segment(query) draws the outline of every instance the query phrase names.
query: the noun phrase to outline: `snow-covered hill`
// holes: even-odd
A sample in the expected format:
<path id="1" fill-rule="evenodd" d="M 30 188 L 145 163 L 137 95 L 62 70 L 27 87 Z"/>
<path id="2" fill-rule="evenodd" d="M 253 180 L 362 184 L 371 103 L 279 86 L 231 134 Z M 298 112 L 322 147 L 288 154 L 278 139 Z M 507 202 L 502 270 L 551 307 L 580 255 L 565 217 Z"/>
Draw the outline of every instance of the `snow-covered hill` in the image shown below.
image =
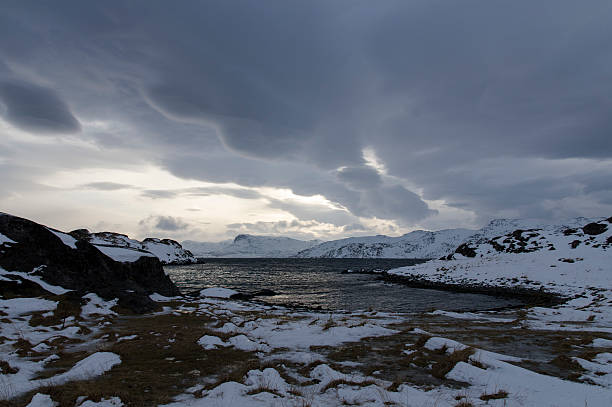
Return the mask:
<path id="1" fill-rule="evenodd" d="M 318 258 L 438 258 L 451 252 L 460 244 L 475 233 L 475 231 L 466 229 L 450 229 L 434 232 L 418 230 L 399 237 L 391 237 L 382 235 L 350 238 L 326 242 L 312 248 L 299 252 L 296 257 L 307 258 L 313 257 Z"/>
<path id="2" fill-rule="evenodd" d="M 391 237 L 383 235 L 349 238 L 326 242 L 312 248 L 301 251 L 295 256 L 303 258 L 439 258 L 451 255 L 460 246 L 465 243 L 476 244 L 488 241 L 494 237 L 508 233 L 518 229 L 529 229 L 545 227 L 540 221 L 528 219 L 495 219 L 479 230 L 459 229 L 449 229 L 432 232 L 419 230 L 397 237 Z M 562 222 L 555 227 L 559 228 L 576 227 L 593 221 L 586 218 L 576 218 Z"/>
<path id="3" fill-rule="evenodd" d="M 107 255 L 119 261 L 124 261 L 128 258 L 131 251 L 137 252 L 141 256 L 140 252 L 146 252 L 158 257 L 163 264 L 186 264 L 195 262 L 196 260 L 192 253 L 182 247 L 180 243 L 171 239 L 146 238 L 141 242 L 134 239 L 130 239 L 127 235 L 113 232 L 105 232 L 91 233 L 85 229 L 79 229 L 68 233 L 75 238 L 87 240 Z"/>
<path id="4" fill-rule="evenodd" d="M 527 320 L 531 329 L 566 330 L 584 330 L 583 324 L 588 323 L 593 331 L 612 332 L 612 277 L 612 217 L 608 218 L 582 219 L 582 223 L 570 222 L 538 228 L 520 229 L 485 240 L 466 242 L 445 260 L 435 260 L 413 266 L 389 270 L 387 274 L 448 285 L 523 288 L 555 293 L 567 297 L 569 301 L 552 309 L 537 307 L 530 308 Z"/>
<path id="5" fill-rule="evenodd" d="M 183 242 L 183 246 L 192 252 L 195 256 L 202 257 L 219 257 L 230 258 L 234 257 L 243 258 L 267 257 L 276 258 L 291 257 L 304 250 L 320 244 L 321 240 L 304 241 L 286 237 L 260 236 L 241 234 L 230 240 L 216 243 L 192 241 L 188 240 Z"/>

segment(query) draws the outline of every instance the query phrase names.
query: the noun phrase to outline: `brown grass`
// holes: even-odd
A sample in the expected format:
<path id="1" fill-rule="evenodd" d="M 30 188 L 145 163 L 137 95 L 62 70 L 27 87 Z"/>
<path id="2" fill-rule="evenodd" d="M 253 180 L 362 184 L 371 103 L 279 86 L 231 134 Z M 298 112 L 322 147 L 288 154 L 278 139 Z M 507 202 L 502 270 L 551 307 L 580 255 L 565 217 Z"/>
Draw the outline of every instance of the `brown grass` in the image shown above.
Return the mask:
<path id="1" fill-rule="evenodd" d="M 474 348 L 467 348 L 462 350 L 456 350 L 452 353 L 443 358 L 433 365 L 431 370 L 431 374 L 435 377 L 441 379 L 445 378 L 446 374 L 450 372 L 458 362 L 468 362 L 469 358 L 474 352 Z"/>
<path id="2" fill-rule="evenodd" d="M 63 385 L 38 389 L 17 402 L 23 402 L 29 400 L 35 392 L 47 393 L 62 406 L 74 406 L 77 396 L 86 395 L 93 400 L 98 400 L 103 397 L 119 396 L 125 404 L 132 406 L 149 406 L 168 403 L 186 388 L 196 384 L 200 376 L 212 376 L 222 375 L 242 378 L 244 371 L 259 362 L 252 353 L 229 348 L 206 351 L 197 344 L 197 339 L 206 334 L 211 334 L 204 326 L 210 321 L 209 317 L 190 315 L 163 315 L 130 317 L 119 320 L 111 329 L 119 336 L 135 334 L 139 337 L 132 341 L 108 342 L 100 349 L 116 353 L 121 357 L 122 363 L 97 379 L 72 382 Z M 66 355 L 50 366 L 57 372 L 68 369 L 77 360 L 83 358 L 83 354 Z"/>
<path id="3" fill-rule="evenodd" d="M 321 389 L 321 393 L 324 393 L 328 390 L 332 388 L 336 388 L 341 385 L 354 386 L 365 387 L 378 384 L 372 380 L 366 380 L 359 382 L 343 379 L 337 379 L 331 381 Z"/>
<path id="4" fill-rule="evenodd" d="M 503 399 L 507 398 L 509 394 L 506 390 L 500 390 L 495 393 L 489 394 L 485 393 L 480 396 L 479 398 L 484 401 L 494 400 L 499 399 Z"/>

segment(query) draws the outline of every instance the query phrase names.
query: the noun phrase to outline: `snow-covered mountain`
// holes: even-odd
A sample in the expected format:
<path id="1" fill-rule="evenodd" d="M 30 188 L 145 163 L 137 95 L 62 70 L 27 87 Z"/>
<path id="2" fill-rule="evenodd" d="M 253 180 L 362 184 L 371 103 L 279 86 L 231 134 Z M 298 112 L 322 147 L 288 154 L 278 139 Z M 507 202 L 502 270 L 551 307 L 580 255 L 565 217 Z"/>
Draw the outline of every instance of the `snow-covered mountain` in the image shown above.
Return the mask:
<path id="1" fill-rule="evenodd" d="M 316 246 L 322 242 L 318 240 L 305 241 L 286 237 L 262 236 L 258 236 L 245 234 L 240 234 L 233 239 L 216 243 L 191 241 L 187 240 L 182 242 L 183 246 L 192 252 L 195 256 L 202 257 L 245 258 L 268 257 L 275 258 L 292 257 L 301 251 Z"/>
<path id="2" fill-rule="evenodd" d="M 299 252 L 295 257 L 306 258 L 314 257 L 319 258 L 437 258 L 452 252 L 460 244 L 475 233 L 475 230 L 463 229 L 450 229 L 433 232 L 420 230 L 412 232 L 399 237 L 391 237 L 383 235 L 349 238 L 326 242 L 312 248 Z"/>
<path id="3" fill-rule="evenodd" d="M 546 227 L 553 227 L 558 229 L 579 227 L 595 220 L 584 218 L 574 218 L 552 226 L 544 225 L 541 221 L 529 219 L 495 219 L 479 230 L 459 229 L 449 229 L 432 232 L 419 230 L 397 237 L 391 237 L 382 235 L 350 238 L 326 242 L 312 248 L 301 251 L 295 256 L 302 258 L 437 258 L 449 256 L 465 244 L 477 244 L 489 241 L 495 237 L 509 233 L 519 229 L 530 229 Z"/>
<path id="4" fill-rule="evenodd" d="M 117 248 L 127 249 L 138 252 L 145 252 L 153 254 L 156 257 L 164 264 L 186 264 L 195 262 L 196 260 L 192 253 L 182 247 L 180 243 L 171 239 L 146 238 L 142 242 L 134 239 L 130 239 L 127 235 L 113 232 L 105 232 L 91 233 L 85 229 L 79 229 L 68 233 L 75 238 L 86 240 L 95 246 L 107 255 L 113 258 L 118 257 L 124 258 L 130 253 L 125 250 L 117 250 Z"/>

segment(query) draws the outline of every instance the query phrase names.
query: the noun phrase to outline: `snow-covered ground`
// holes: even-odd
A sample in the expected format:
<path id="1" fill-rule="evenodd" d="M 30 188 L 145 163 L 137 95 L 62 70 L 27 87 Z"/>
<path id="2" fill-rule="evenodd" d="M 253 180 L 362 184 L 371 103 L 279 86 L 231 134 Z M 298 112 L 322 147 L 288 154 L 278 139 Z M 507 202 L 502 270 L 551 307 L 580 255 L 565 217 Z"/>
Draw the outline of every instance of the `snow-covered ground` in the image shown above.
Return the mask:
<path id="1" fill-rule="evenodd" d="M 152 366 L 155 376 L 174 381 L 167 387 L 174 390 L 167 406 L 327 406 L 350 405 L 377 406 L 612 406 L 612 237 L 610 220 L 600 220 L 590 228 L 551 227 L 471 240 L 452 260 L 438 260 L 388 272 L 395 275 L 412 276 L 448 284 L 473 284 L 541 289 L 568 297 L 568 301 L 555 307 L 530 307 L 520 310 L 462 313 L 439 311 L 422 314 L 381 313 L 374 311 L 354 313 L 323 313 L 300 311 L 229 299 L 235 291 L 219 287 L 202 290 L 199 297 L 166 297 L 154 294 L 149 297 L 160 304 L 164 310 L 153 315 L 122 317 L 116 300 L 106 301 L 92 293 L 82 295 L 79 301 L 69 300 L 70 291 L 25 274 L 0 269 L 0 280 L 5 283 L 19 277 L 38 285 L 49 294 L 30 298 L 0 298 L 0 399 L 10 399 L 19 406 L 58 406 L 62 388 L 74 382 L 82 383 L 70 405 L 82 406 L 119 407 L 131 402 L 130 397 L 154 391 L 155 378 L 141 388 L 136 379 L 145 365 L 164 362 L 164 367 Z M 109 380 L 127 367 L 133 369 L 133 382 L 120 375 L 114 386 L 89 392 L 89 386 L 97 380 Z M 224 370 L 233 363 L 251 367 L 226 378 Z M 134 354 L 148 345 L 153 351 L 142 362 Z M 199 369 L 180 368 L 201 361 Z M 165 374 L 170 367 L 179 370 Z M 244 364 L 245 359 L 258 364 Z"/>
<path id="2" fill-rule="evenodd" d="M 448 284 L 467 285 L 475 284 L 494 287 L 522 287 L 545 291 L 566 297 L 570 300 L 553 308 L 533 307 L 528 310 L 528 317 L 525 322 L 530 328 L 547 329 L 582 330 L 586 329 L 612 333 L 612 227 L 609 218 L 593 224 L 605 230 L 597 234 L 587 234 L 580 227 L 573 228 L 554 226 L 508 234 L 489 240 L 482 239 L 468 244 L 474 258 L 455 253 L 452 260 L 435 260 L 413 266 L 389 270 L 390 275 L 420 278 L 424 280 Z"/>

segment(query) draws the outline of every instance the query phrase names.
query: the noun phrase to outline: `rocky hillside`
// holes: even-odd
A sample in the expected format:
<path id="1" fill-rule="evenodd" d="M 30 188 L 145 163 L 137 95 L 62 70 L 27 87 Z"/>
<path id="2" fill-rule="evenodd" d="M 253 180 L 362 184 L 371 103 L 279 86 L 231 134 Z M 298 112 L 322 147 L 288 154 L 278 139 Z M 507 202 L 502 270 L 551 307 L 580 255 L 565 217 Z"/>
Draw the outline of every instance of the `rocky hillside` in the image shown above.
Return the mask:
<path id="1" fill-rule="evenodd" d="M 451 229 L 432 232 L 419 230 L 397 237 L 391 237 L 382 235 L 350 238 L 326 242 L 312 248 L 299 252 L 295 257 L 308 258 L 437 258 L 446 257 L 454 253 L 456 249 L 464 244 L 479 244 L 488 241 L 494 237 L 506 234 L 519 229 L 523 230 L 544 227 L 539 221 L 527 219 L 495 219 L 479 230 L 459 229 Z M 560 228 L 570 228 L 585 224 L 593 221 L 586 218 L 574 218 L 553 227 Z"/>
<path id="2" fill-rule="evenodd" d="M 118 299 L 118 305 L 136 312 L 146 312 L 156 308 L 156 304 L 148 297 L 155 292 L 168 297 L 180 294 L 178 289 L 165 273 L 158 258 L 151 253 L 137 249 L 112 246 L 100 246 L 90 243 L 88 239 L 61 232 L 22 218 L 0 213 L 0 269 L 2 273 L 0 280 L 0 294 L 5 298 L 9 298 L 44 294 L 46 286 L 59 286 L 68 291 L 72 291 L 77 294 L 94 293 L 107 300 Z M 109 256 L 102 248 L 110 250 L 115 256 Z M 114 259 L 123 257 L 121 261 Z"/>
<path id="3" fill-rule="evenodd" d="M 278 258 L 293 257 L 299 252 L 317 245 L 322 242 L 318 240 L 304 241 L 287 237 L 259 236 L 245 234 L 241 234 L 231 240 L 215 243 L 190 241 L 188 240 L 183 242 L 183 246 L 189 249 L 195 256 L 202 257 L 243 258 L 257 258 L 261 257 Z"/>
<path id="4" fill-rule="evenodd" d="M 70 235 L 78 239 L 86 240 L 97 247 L 106 254 L 118 261 L 126 261 L 133 257 L 134 254 L 122 249 L 128 249 L 136 251 L 136 255 L 141 255 L 140 252 L 147 252 L 157 257 L 164 264 L 187 264 L 195 262 L 196 260 L 192 253 L 184 248 L 176 241 L 169 239 L 146 238 L 141 242 L 134 239 L 130 239 L 127 235 L 111 232 L 105 232 L 91 233 L 85 229 L 80 229 L 69 232 Z"/>
<path id="5" fill-rule="evenodd" d="M 516 229 L 511 232 L 491 237 L 483 234 L 472 237 L 458 247 L 454 252 L 445 257 L 449 260 L 454 259 L 478 257 L 487 257 L 499 253 L 530 253 L 540 251 L 558 251 L 560 256 L 565 255 L 560 261 L 572 263 L 576 261 L 581 261 L 581 258 L 572 258 L 571 256 L 579 247 L 605 250 L 612 245 L 612 231 L 610 225 L 612 221 L 612 217 L 605 219 L 592 219 L 580 218 L 558 225 L 549 225 L 533 228 Z"/>

